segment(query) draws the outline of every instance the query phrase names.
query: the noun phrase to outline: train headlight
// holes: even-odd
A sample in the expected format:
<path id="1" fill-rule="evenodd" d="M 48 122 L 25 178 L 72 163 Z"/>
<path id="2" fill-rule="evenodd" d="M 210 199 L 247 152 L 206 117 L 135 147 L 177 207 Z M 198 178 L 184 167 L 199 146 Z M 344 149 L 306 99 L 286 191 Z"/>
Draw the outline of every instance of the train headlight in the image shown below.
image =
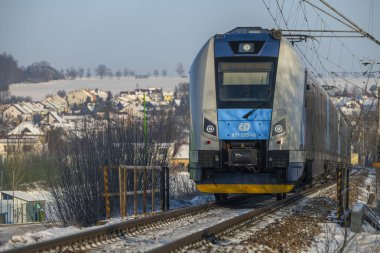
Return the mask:
<path id="1" fill-rule="evenodd" d="M 240 43 L 239 46 L 239 52 L 242 53 L 253 53 L 254 51 L 254 43 Z"/>
<path id="2" fill-rule="evenodd" d="M 286 132 L 286 121 L 284 117 L 283 119 L 282 119 L 274 124 L 272 127 L 272 136 L 276 136 L 281 134 L 285 134 Z"/>

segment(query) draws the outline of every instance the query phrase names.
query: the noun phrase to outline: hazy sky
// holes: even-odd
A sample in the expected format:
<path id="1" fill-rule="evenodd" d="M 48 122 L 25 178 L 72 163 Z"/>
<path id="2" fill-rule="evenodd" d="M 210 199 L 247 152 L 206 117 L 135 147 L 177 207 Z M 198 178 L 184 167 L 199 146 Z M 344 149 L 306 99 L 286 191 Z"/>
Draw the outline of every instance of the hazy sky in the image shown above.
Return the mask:
<path id="1" fill-rule="evenodd" d="M 216 33 L 223 33 L 237 26 L 260 26 L 268 28 L 273 28 L 274 24 L 262 1 L 256 0 L 187 0 L 122 0 L 118 1 L 80 0 L 0 0 L 0 52 L 6 52 L 13 55 L 20 65 L 26 66 L 37 61 L 45 60 L 58 69 L 72 67 L 89 67 L 93 68 L 102 63 L 115 70 L 120 68 L 129 67 L 139 73 L 151 72 L 156 68 L 160 70 L 165 69 L 172 73 L 177 63 L 182 62 L 187 71 L 197 52 L 209 37 Z M 331 4 L 364 28 L 370 28 L 376 38 L 380 40 L 380 16 L 380 3 L 374 0 L 374 25 L 372 30 L 369 9 L 371 0 L 328 0 Z M 363 39 L 347 40 L 347 44 L 359 58 L 371 57 L 380 62 L 380 47 L 374 43 Z M 291 4 L 292 0 L 286 0 L 285 4 Z M 330 26 L 335 27 L 332 21 Z"/>

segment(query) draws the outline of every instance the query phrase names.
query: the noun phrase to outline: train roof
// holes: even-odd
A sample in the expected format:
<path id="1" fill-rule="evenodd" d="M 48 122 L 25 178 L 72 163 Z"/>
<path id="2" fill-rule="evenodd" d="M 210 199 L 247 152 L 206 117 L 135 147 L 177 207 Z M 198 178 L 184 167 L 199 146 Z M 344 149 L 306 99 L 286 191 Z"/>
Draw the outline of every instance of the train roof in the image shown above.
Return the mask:
<path id="1" fill-rule="evenodd" d="M 215 38 L 219 38 L 227 40 L 240 40 L 244 39 L 253 40 L 262 40 L 266 41 L 271 40 L 277 40 L 281 38 L 281 31 L 279 35 L 279 37 L 274 36 L 274 32 L 279 31 L 281 30 L 279 30 L 271 29 L 273 30 L 266 29 L 259 27 L 237 27 L 223 34 L 219 34 L 215 35 Z"/>
<path id="2" fill-rule="evenodd" d="M 231 30 L 224 34 L 258 34 L 262 33 L 266 34 L 270 34 L 270 31 L 268 29 L 264 29 L 260 27 L 237 27 Z"/>

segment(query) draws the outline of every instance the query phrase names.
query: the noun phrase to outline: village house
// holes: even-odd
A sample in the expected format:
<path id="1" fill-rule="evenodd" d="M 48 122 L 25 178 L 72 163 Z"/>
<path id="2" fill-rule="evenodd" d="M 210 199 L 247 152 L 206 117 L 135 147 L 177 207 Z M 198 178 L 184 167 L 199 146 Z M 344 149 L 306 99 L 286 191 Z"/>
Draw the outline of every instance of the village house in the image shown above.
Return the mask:
<path id="1" fill-rule="evenodd" d="M 13 104 L 7 108 L 3 113 L 3 121 L 7 121 L 16 120 L 16 119 L 21 121 L 30 120 L 32 115 L 32 113 L 28 110 L 24 108 L 19 104 Z"/>
<path id="2" fill-rule="evenodd" d="M 148 88 L 148 96 L 152 99 L 150 100 L 158 101 L 162 101 L 163 99 L 163 92 L 162 88 L 150 87 L 152 88 Z"/>
<path id="3" fill-rule="evenodd" d="M 30 122 L 23 122 L 20 124 L 10 132 L 5 137 L 0 139 L 0 159 L 4 160 L 12 156 L 25 154 L 25 152 L 41 152 L 44 146 L 45 140 L 45 135 L 41 129 L 37 126 Z"/>
<path id="4" fill-rule="evenodd" d="M 83 89 L 80 90 L 74 91 L 67 94 L 66 98 L 69 106 L 72 107 L 76 104 L 78 106 L 85 103 L 89 98 L 89 102 L 93 102 L 97 99 L 96 98 L 94 95 Z"/>
<path id="5" fill-rule="evenodd" d="M 169 92 L 165 92 L 165 90 L 163 93 L 163 97 L 164 101 L 170 104 L 171 102 L 172 104 L 174 97 L 173 99 L 173 95 L 174 93 L 170 91 Z"/>
<path id="6" fill-rule="evenodd" d="M 46 98 L 46 102 L 47 101 L 60 107 L 61 108 L 62 108 L 66 109 L 68 106 L 68 104 L 65 98 L 63 98 L 57 95 L 53 95 Z"/>
<path id="7" fill-rule="evenodd" d="M 95 96 L 95 100 L 94 100 L 95 102 L 97 98 L 101 98 L 104 102 L 107 99 L 108 95 L 108 93 L 102 90 L 98 89 L 94 89 L 87 91 L 94 96 Z"/>
<path id="8" fill-rule="evenodd" d="M 179 146 L 171 161 L 171 165 L 178 168 L 183 169 L 183 170 L 187 168 L 189 164 L 189 144 L 183 144 Z"/>
<path id="9" fill-rule="evenodd" d="M 55 125 L 59 124 L 66 123 L 66 119 L 65 121 L 57 112 L 53 111 L 49 111 L 49 112 L 41 121 L 41 123 L 51 125 Z"/>

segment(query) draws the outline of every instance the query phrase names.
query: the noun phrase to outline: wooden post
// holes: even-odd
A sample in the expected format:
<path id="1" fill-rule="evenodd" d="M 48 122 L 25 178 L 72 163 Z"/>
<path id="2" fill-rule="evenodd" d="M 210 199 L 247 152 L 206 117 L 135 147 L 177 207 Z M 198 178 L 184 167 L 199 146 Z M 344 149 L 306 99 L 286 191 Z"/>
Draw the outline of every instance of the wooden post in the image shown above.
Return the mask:
<path id="1" fill-rule="evenodd" d="M 170 186 L 169 183 L 169 167 L 165 167 L 165 194 L 166 192 L 165 197 L 165 202 L 166 204 L 165 209 L 168 211 L 170 207 L 169 198 L 170 189 L 169 186 Z"/>
<path id="2" fill-rule="evenodd" d="M 122 182 L 123 182 L 122 174 L 122 170 L 121 166 L 118 167 L 119 181 L 119 207 L 120 215 L 122 219 L 124 218 L 123 209 L 123 186 Z"/>
<path id="3" fill-rule="evenodd" d="M 138 181 L 137 183 L 138 180 L 137 175 L 137 168 L 134 168 L 134 215 L 136 216 L 138 212 L 137 207 L 138 209 L 138 207 L 137 203 L 138 204 L 137 200 L 138 201 L 137 189 L 138 183 L 137 185 Z"/>
<path id="4" fill-rule="evenodd" d="M 147 208 L 147 184 L 146 180 L 147 182 L 147 177 L 146 172 L 147 174 L 146 168 L 144 168 L 143 175 L 143 213 L 146 214 Z"/>
<path id="5" fill-rule="evenodd" d="M 345 186 L 346 194 L 346 204 L 345 209 L 348 210 L 349 208 L 349 200 L 350 184 L 349 186 L 350 178 L 350 173 L 349 168 L 347 165 L 345 170 L 346 174 L 346 182 Z"/>
<path id="6" fill-rule="evenodd" d="M 337 173 L 337 214 L 339 222 L 340 222 L 341 217 L 342 213 L 341 207 L 342 209 L 342 188 L 341 190 L 342 182 L 342 168 L 341 164 L 338 164 Z"/>
<path id="7" fill-rule="evenodd" d="M 123 176 L 124 181 L 124 190 L 123 188 L 124 194 L 124 215 L 127 216 L 128 214 L 127 209 L 128 211 L 128 206 L 127 204 L 128 198 L 127 194 L 128 190 L 128 182 L 127 178 L 128 172 L 126 167 L 125 166 L 123 171 L 124 177 Z"/>
<path id="8" fill-rule="evenodd" d="M 165 209 L 165 172 L 164 167 L 161 167 L 160 172 L 160 207 L 161 211 L 164 211 Z"/>
<path id="9" fill-rule="evenodd" d="M 151 198 L 152 204 L 151 202 L 152 213 L 155 213 L 156 209 L 155 211 L 155 168 L 152 168 L 152 178 L 151 182 L 152 180 L 151 193 Z"/>
<path id="10" fill-rule="evenodd" d="M 105 165 L 103 169 L 104 183 L 104 190 L 105 200 L 106 214 L 106 218 L 109 219 L 110 219 L 110 199 L 108 185 L 108 167 L 106 166 Z"/>

